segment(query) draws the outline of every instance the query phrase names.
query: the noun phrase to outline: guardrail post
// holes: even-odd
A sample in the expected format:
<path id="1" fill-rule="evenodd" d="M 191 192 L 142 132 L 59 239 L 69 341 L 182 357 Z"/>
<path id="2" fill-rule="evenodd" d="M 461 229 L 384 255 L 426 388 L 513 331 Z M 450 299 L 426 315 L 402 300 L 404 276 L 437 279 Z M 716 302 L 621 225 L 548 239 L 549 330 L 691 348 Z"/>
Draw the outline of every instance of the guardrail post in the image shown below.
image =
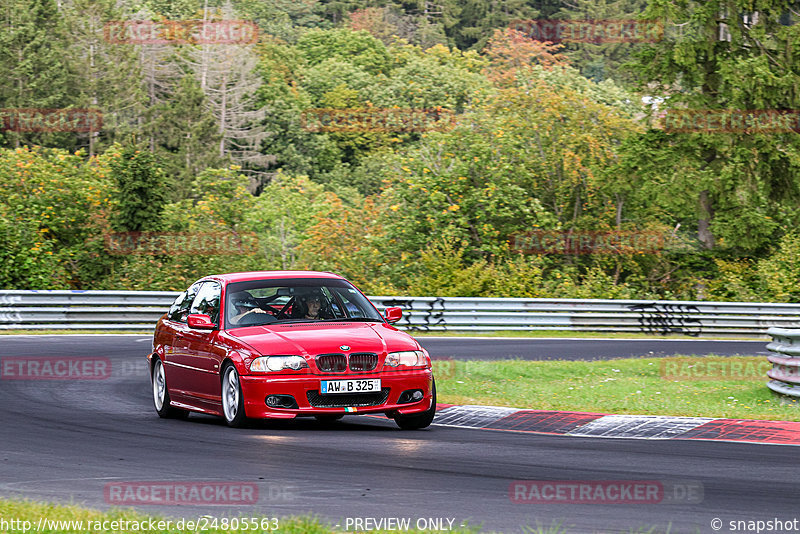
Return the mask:
<path id="1" fill-rule="evenodd" d="M 772 369 L 767 372 L 767 376 L 771 379 L 767 384 L 770 389 L 780 394 L 796 397 L 800 397 L 800 330 L 794 330 L 779 328 L 771 328 L 766 332 L 773 337 L 773 341 L 767 345 L 767 349 L 772 352 L 767 358 L 773 365 Z"/>

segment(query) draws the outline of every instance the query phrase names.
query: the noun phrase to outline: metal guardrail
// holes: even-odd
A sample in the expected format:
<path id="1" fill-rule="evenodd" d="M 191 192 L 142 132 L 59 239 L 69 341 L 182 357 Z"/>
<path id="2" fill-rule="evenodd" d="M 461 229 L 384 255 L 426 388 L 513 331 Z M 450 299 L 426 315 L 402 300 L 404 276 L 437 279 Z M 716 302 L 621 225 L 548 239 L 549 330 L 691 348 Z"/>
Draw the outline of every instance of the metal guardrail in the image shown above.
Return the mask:
<path id="1" fill-rule="evenodd" d="M 128 291 L 99 291 L 19 290 L 17 291 L 0 291 L 0 330 L 16 329 L 33 330 L 61 330 L 78 329 L 82 330 L 139 331 L 152 330 L 158 320 L 166 311 L 180 292 Z"/>
<path id="2" fill-rule="evenodd" d="M 774 340 L 766 346 L 772 353 L 767 358 L 773 365 L 772 369 L 767 371 L 767 375 L 771 380 L 766 384 L 770 389 L 778 393 L 795 397 L 800 397 L 800 330 L 789 330 L 781 328 L 770 328 L 767 332 Z"/>
<path id="3" fill-rule="evenodd" d="M 615 332 L 638 332 L 655 335 L 678 334 L 693 336 L 716 335 L 750 335 L 765 336 L 769 327 L 800 328 L 800 304 L 773 304 L 732 302 L 554 299 L 536 299 L 448 297 L 369 297 L 379 309 L 399 305 L 405 312 L 397 327 L 415 331 L 450 331 L 545 330 Z M 127 291 L 49 291 L 21 290 L 17 291 L 0 291 L 0 330 L 19 329 L 65 329 L 128 331 L 150 331 L 177 296 L 179 292 Z"/>

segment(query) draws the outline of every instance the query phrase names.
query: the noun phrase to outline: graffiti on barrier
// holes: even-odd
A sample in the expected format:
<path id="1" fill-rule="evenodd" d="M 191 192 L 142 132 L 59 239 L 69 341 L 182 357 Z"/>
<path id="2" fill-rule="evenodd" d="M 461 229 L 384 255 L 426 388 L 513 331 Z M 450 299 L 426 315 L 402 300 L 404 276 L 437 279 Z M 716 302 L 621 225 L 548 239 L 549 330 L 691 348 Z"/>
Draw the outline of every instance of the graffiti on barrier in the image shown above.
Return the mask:
<path id="1" fill-rule="evenodd" d="M 689 314 L 700 314 L 697 307 L 693 305 L 681 305 L 649 303 L 628 306 L 628 310 L 640 313 L 639 317 L 640 331 L 645 333 L 665 335 L 671 333 L 678 333 L 691 336 L 699 336 L 702 331 L 702 322 Z"/>
<path id="2" fill-rule="evenodd" d="M 22 323 L 22 315 L 18 312 L 9 312 L 7 313 L 0 313 L 0 323 Z"/>
<path id="3" fill-rule="evenodd" d="M 395 306 L 403 309 L 403 319 L 396 325 L 405 327 L 409 330 L 427 331 L 436 326 L 438 330 L 446 330 L 446 320 L 444 316 L 445 309 L 445 298 L 439 297 L 427 303 L 427 309 L 421 310 L 413 310 L 415 299 L 390 299 L 382 301 L 383 306 L 387 307 L 391 307 Z M 423 324 L 412 324 L 411 319 L 412 314 L 422 320 Z"/>
<path id="4" fill-rule="evenodd" d="M 12 306 L 22 301 L 22 296 L 18 295 L 14 295 L 0 294 L 0 306 Z"/>

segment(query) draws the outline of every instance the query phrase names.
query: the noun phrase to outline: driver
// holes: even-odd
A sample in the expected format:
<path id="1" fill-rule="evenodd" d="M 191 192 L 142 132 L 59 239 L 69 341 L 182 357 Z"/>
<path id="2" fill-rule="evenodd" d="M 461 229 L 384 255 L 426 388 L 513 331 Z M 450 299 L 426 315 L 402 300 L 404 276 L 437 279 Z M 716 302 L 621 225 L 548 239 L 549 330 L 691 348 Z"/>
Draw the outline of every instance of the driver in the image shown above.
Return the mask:
<path id="1" fill-rule="evenodd" d="M 268 312 L 260 308 L 258 303 L 252 295 L 246 291 L 241 291 L 231 295 L 231 303 L 238 313 L 230 319 L 233 324 L 237 324 L 241 319 L 250 314 L 255 313 L 259 313 L 263 314 Z"/>

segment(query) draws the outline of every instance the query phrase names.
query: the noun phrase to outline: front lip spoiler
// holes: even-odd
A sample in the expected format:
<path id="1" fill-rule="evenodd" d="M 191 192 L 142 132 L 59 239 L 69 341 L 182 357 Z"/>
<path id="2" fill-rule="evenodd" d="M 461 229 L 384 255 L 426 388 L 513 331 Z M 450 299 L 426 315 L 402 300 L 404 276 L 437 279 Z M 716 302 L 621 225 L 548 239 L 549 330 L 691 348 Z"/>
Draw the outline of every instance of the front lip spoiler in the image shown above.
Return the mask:
<path id="1" fill-rule="evenodd" d="M 418 408 L 418 404 L 426 402 L 426 398 L 414 404 L 399 404 L 358 407 L 354 407 L 354 411 L 348 411 L 348 407 L 322 408 L 301 408 L 297 409 L 275 408 L 269 408 L 265 418 L 287 419 L 299 417 L 312 417 L 318 415 L 368 415 L 383 414 L 390 418 L 399 415 L 421 413 L 429 408 Z"/>
<path id="2" fill-rule="evenodd" d="M 286 379 L 284 378 L 332 380 L 367 378 L 377 378 L 373 375 L 379 375 L 383 374 L 390 378 L 392 374 L 408 373 L 433 372 L 432 366 L 405 368 L 402 369 L 384 365 L 383 367 L 370 371 L 354 371 L 346 370 L 340 373 L 324 372 L 316 371 L 310 367 L 296 371 L 284 369 L 280 371 L 266 371 L 264 372 L 252 371 L 246 365 L 247 373 L 239 373 L 242 377 L 270 379 Z M 263 355 L 258 357 L 268 357 Z"/>

